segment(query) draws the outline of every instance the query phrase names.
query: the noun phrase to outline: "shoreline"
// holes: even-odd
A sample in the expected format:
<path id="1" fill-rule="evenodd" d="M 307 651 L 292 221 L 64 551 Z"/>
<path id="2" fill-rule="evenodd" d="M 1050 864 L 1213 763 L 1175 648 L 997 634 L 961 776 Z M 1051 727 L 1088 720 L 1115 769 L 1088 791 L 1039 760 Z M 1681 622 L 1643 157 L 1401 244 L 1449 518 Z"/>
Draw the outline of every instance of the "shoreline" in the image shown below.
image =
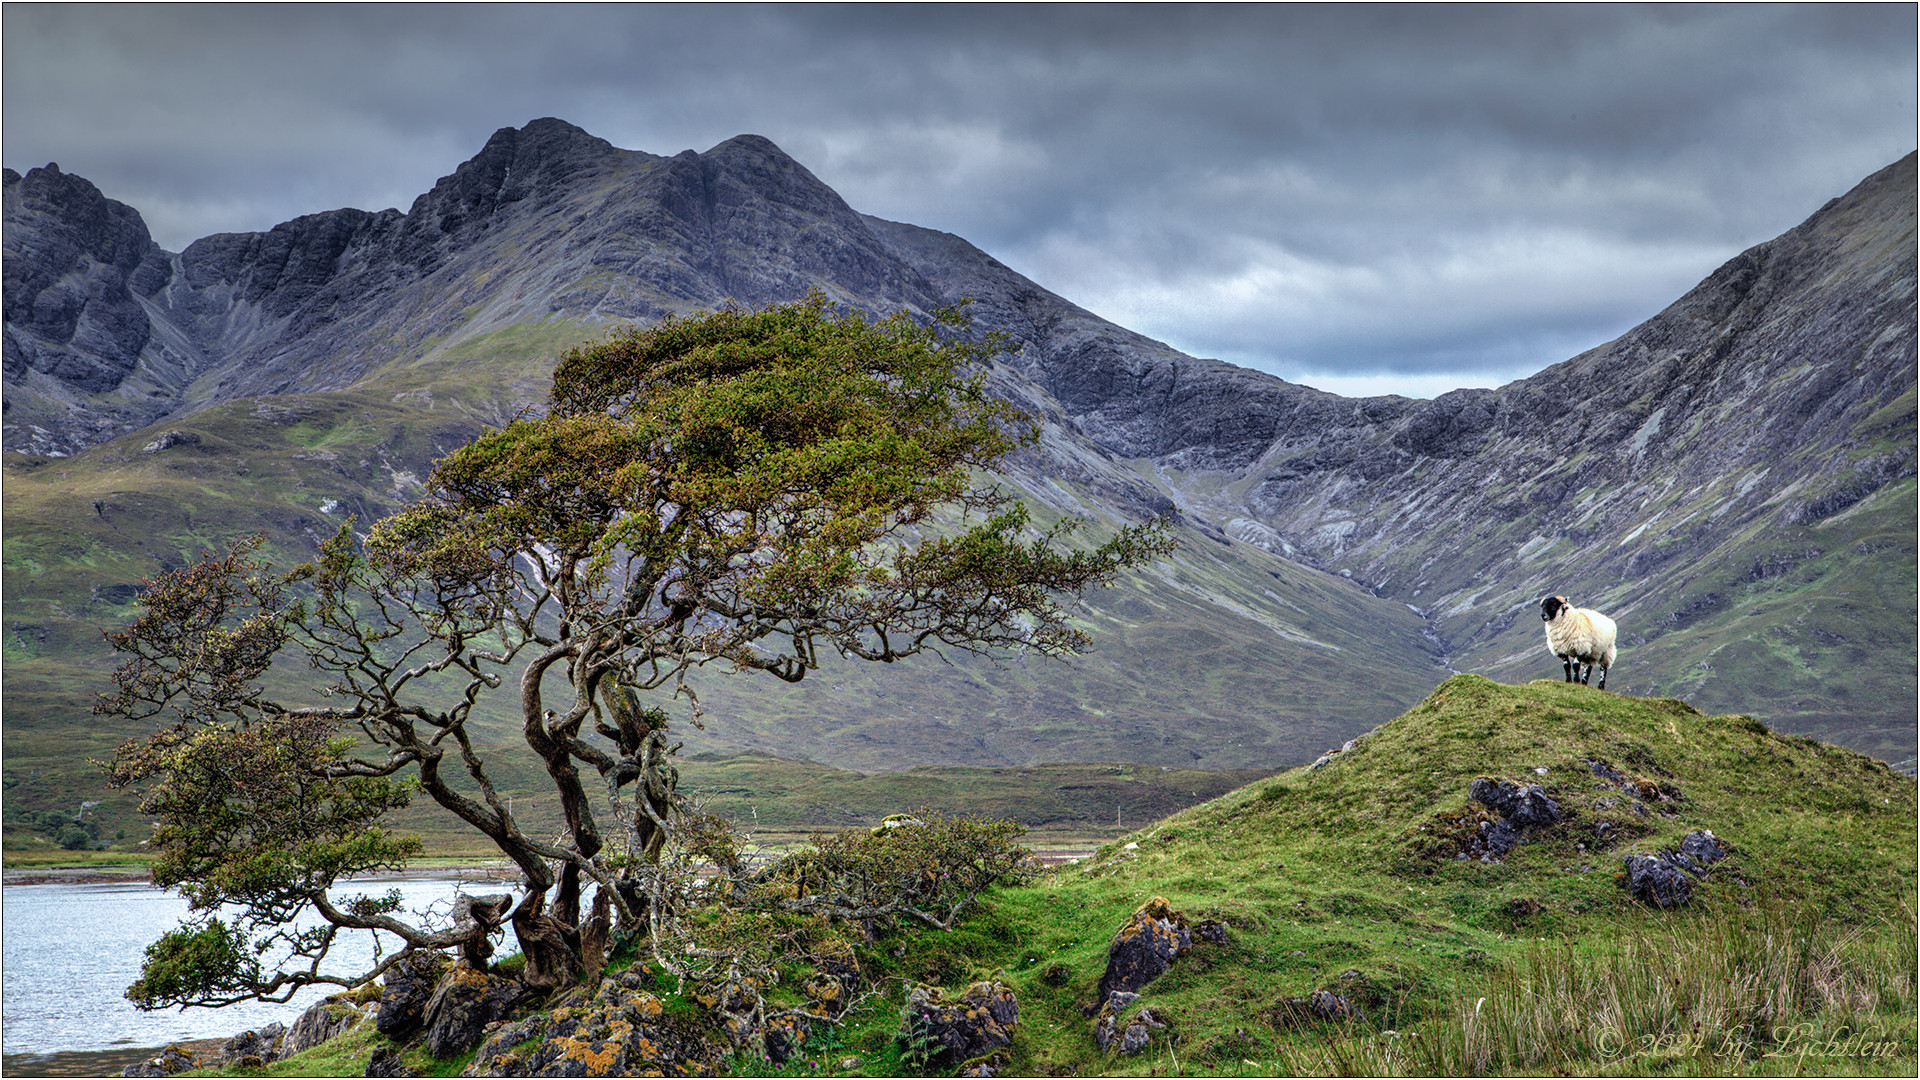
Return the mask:
<path id="1" fill-rule="evenodd" d="M 105 884 L 148 884 L 152 881 L 151 867 L 139 864 L 90 865 L 31 867 L 8 867 L 0 870 L 0 886 L 55 884 L 72 885 Z M 506 880 L 498 875 L 514 873 L 512 864 L 504 860 L 457 859 L 448 861 L 445 865 L 420 865 L 397 871 L 386 871 L 340 880 L 345 881 L 398 880 L 472 875 L 483 880 Z"/>
<path id="2" fill-rule="evenodd" d="M 160 1056 L 167 1047 L 119 1047 L 105 1050 L 8 1053 L 0 1054 L 0 1077 L 88 1077 L 119 1076 L 126 1067 Z M 220 1052 L 225 1039 L 211 1038 L 180 1041 L 169 1045 L 180 1045 L 198 1059 Z"/>
<path id="3" fill-rule="evenodd" d="M 102 866 L 59 866 L 8 868 L 0 869 L 0 885 L 151 883 L 151 869 L 145 865 L 115 864 Z"/>

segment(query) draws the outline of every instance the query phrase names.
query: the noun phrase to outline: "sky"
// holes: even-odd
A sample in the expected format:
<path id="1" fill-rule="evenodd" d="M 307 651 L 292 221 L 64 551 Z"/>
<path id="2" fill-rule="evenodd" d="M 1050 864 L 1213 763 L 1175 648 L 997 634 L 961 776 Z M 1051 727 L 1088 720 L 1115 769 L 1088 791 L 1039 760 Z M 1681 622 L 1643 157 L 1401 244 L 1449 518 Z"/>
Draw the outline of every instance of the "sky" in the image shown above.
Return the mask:
<path id="1" fill-rule="evenodd" d="M 208 233 L 263 230 L 300 214 L 345 207 L 403 209 L 503 128 L 554 115 L 622 147 L 669 155 L 750 133 L 767 136 L 863 212 L 958 234 L 1069 301 L 1195 355 L 1220 358 L 1338 393 L 1429 396 L 1462 386 L 1497 386 L 1604 343 L 1654 314 L 1739 251 L 1778 235 L 1916 145 L 1916 9 L 1913 4 L 1632 6 L 422 5 L 46 5 L 8 2 L 0 11 L 0 159 L 19 172 L 54 161 L 140 211 L 160 245 L 175 252 Z"/>

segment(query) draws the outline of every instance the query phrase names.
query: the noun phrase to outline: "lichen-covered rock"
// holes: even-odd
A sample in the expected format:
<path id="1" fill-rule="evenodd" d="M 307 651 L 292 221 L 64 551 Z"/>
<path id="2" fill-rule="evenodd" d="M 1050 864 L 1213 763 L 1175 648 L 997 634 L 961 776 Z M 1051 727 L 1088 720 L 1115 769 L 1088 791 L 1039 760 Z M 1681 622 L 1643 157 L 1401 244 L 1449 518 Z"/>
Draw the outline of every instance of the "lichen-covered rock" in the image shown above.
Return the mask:
<path id="1" fill-rule="evenodd" d="M 156 1057 L 125 1067 L 121 1073 L 122 1077 L 166 1077 L 197 1067 L 201 1062 L 184 1047 L 178 1043 L 169 1045 Z"/>
<path id="2" fill-rule="evenodd" d="M 454 964 L 442 978 L 427 1006 L 425 1018 L 427 1051 L 434 1058 L 443 1059 L 463 1053 L 477 1045 L 487 1025 L 508 1017 L 513 1006 L 524 995 L 524 988 L 517 981 L 478 970 L 463 961 Z"/>
<path id="3" fill-rule="evenodd" d="M 1136 992 L 1167 969 L 1176 958 L 1190 952 L 1192 945 L 1192 935 L 1186 919 L 1163 897 L 1154 897 L 1134 913 L 1115 934 L 1109 945 L 1108 963 L 1097 987 L 1096 1008 L 1105 1003 L 1113 991 Z"/>
<path id="4" fill-rule="evenodd" d="M 1345 1019 L 1358 1013 L 1348 996 L 1323 988 L 1312 991 L 1309 995 L 1283 998 L 1267 1011 L 1267 1018 L 1274 1027 L 1281 1029 Z"/>
<path id="5" fill-rule="evenodd" d="M 1625 857 L 1626 887 L 1635 897 L 1648 904 L 1663 909 L 1683 905 L 1691 899 L 1693 890 L 1692 880 L 1685 871 L 1657 855 L 1632 854 Z"/>
<path id="6" fill-rule="evenodd" d="M 997 981 L 973 983 L 954 1000 L 948 1000 L 939 988 L 920 986 L 910 991 L 897 1038 L 928 1069 L 944 1069 L 1008 1046 L 1018 1019 L 1018 1004 L 1013 988 Z"/>
<path id="7" fill-rule="evenodd" d="M 419 1074 L 406 1065 L 398 1049 L 390 1045 L 374 1050 L 363 1076 L 396 1078 L 415 1077 Z"/>
<path id="8" fill-rule="evenodd" d="M 797 1053 L 812 1031 L 812 1025 L 800 1017 L 786 1016 L 768 1022 L 762 1037 L 767 1061 L 775 1065 L 783 1064 Z"/>
<path id="9" fill-rule="evenodd" d="M 842 1015 L 862 985 L 862 978 L 856 956 L 851 946 L 843 942 L 834 942 L 822 947 L 821 951 L 813 957 L 814 974 L 800 987 L 809 999 L 807 1011 L 818 1017 L 834 1019 Z"/>
<path id="10" fill-rule="evenodd" d="M 1559 823 L 1564 816 L 1557 804 L 1539 784 L 1478 777 L 1469 786 L 1469 796 L 1495 812 L 1517 829 L 1542 828 Z"/>
<path id="11" fill-rule="evenodd" d="M 302 1013 L 286 1031 L 280 1047 L 280 1056 L 284 1058 L 319 1045 L 359 1024 L 366 1015 L 349 1003 L 329 1000 L 317 1003 Z"/>
<path id="12" fill-rule="evenodd" d="M 604 1076 L 712 1076 L 731 1048 L 715 1045 L 693 1024 L 667 1016 L 661 1000 L 643 988 L 645 982 L 631 971 L 607 980 L 589 1001 L 537 1014 L 493 1029 L 463 1075 L 569 1077 Z"/>
<path id="13" fill-rule="evenodd" d="M 407 1042 L 424 1027 L 427 1006 L 450 959 L 441 952 L 418 952 L 397 961 L 384 975 L 382 996 L 375 1017 L 376 1031 L 396 1042 Z"/>
<path id="14" fill-rule="evenodd" d="M 243 1031 L 222 1043 L 221 1056 L 224 1061 L 251 1066 L 269 1063 L 282 1056 L 281 1044 L 287 1033 L 286 1026 L 276 1022 L 257 1030 Z"/>
<path id="15" fill-rule="evenodd" d="M 1725 858 L 1731 847 L 1727 842 L 1714 836 L 1710 830 L 1699 830 L 1685 835 L 1677 850 L 1670 850 L 1651 855 L 1640 854 L 1628 855 L 1625 859 L 1624 886 L 1637 898 L 1655 907 L 1670 908 L 1686 904 L 1693 897 L 1693 879 L 1703 880 L 1708 876 L 1711 865 Z"/>

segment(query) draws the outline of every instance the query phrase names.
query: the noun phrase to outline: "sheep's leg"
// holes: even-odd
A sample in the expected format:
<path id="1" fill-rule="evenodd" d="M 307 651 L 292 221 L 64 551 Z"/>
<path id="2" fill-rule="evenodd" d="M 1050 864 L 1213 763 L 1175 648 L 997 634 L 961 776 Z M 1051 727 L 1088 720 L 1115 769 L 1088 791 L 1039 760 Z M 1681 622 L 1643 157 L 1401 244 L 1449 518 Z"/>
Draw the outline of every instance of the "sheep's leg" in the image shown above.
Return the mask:
<path id="1" fill-rule="evenodd" d="M 1565 676 L 1564 681 L 1570 683 L 1577 681 L 1576 676 L 1576 664 L 1574 659 L 1571 655 L 1562 657 Z"/>
<path id="2" fill-rule="evenodd" d="M 1583 685 L 1587 685 L 1591 678 L 1594 668 L 1594 663 L 1578 661 L 1576 662 L 1581 665 L 1580 677 L 1578 681 Z"/>
<path id="3" fill-rule="evenodd" d="M 1608 669 L 1604 666 L 1600 668 L 1600 676 L 1598 689 L 1604 690 Z"/>

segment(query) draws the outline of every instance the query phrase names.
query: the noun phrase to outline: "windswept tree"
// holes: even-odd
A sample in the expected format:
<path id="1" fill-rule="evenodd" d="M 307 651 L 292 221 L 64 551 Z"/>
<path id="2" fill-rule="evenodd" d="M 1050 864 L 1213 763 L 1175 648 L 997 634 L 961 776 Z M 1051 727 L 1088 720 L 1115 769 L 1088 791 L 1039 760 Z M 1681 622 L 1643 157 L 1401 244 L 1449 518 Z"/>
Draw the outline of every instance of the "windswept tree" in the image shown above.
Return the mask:
<path id="1" fill-rule="evenodd" d="M 184 891 L 199 917 L 152 947 L 133 998 L 146 1007 L 285 997 L 308 983 L 355 984 L 377 975 L 400 954 L 344 975 L 321 964 L 340 930 L 384 929 L 414 949 L 459 947 L 477 964 L 502 924 L 512 927 L 532 987 L 561 988 L 597 968 L 613 921 L 641 932 L 659 915 L 656 862 L 677 824 L 668 714 L 692 670 L 710 665 L 798 683 L 828 654 L 887 663 L 931 650 L 1068 655 L 1088 645 L 1059 603 L 1169 548 L 1157 523 L 1128 528 L 1096 547 L 1065 544 L 1074 522 L 1038 534 L 1022 508 L 978 479 L 1034 431 L 1029 421 L 983 388 L 983 365 L 1000 343 L 961 335 L 951 311 L 935 326 L 837 313 L 817 294 L 798 304 L 672 319 L 568 353 L 555 370 L 548 412 L 482 436 L 438 463 L 425 501 L 373 525 L 363 540 L 342 529 L 310 564 L 277 576 L 246 546 L 154 582 L 139 621 L 110 640 L 129 656 L 101 710 L 176 726 L 123 747 L 110 769 L 114 783 L 143 787 L 158 825 L 155 882 Z M 380 821 L 418 791 L 490 839 L 517 867 L 525 890 L 516 901 L 470 902 L 439 928 L 407 922 L 390 896 L 335 905 L 325 890 L 343 875 L 401 865 L 418 847 Z M 487 755 L 469 730 L 478 702 L 508 694 L 526 746 L 558 793 L 566 830 L 558 841 L 527 833 L 498 789 Z M 325 684 L 309 701 L 281 700 L 264 677 L 284 655 L 304 658 Z M 264 971 L 255 947 L 279 942 L 294 960 Z M 214 914 L 222 903 L 243 907 L 231 924 Z M 290 925 L 300 911 L 319 916 L 311 930 Z"/>

